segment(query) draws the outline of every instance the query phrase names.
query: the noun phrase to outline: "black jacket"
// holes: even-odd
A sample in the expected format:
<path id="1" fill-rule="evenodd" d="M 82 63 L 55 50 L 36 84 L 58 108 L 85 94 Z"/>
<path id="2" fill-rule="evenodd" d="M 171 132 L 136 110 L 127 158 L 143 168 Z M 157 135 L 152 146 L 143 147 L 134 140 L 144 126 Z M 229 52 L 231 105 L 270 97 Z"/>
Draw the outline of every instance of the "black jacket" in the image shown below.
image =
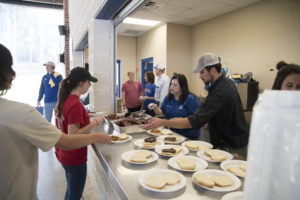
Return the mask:
<path id="1" fill-rule="evenodd" d="M 194 129 L 200 129 L 208 121 L 211 142 L 214 146 L 214 148 L 221 147 L 239 148 L 247 145 L 249 136 L 249 130 L 246 124 L 241 101 L 237 90 L 233 82 L 229 79 L 223 76 L 221 76 L 215 81 L 209 89 L 208 95 L 204 103 L 200 105 L 196 112 L 188 117 L 189 120 Z"/>

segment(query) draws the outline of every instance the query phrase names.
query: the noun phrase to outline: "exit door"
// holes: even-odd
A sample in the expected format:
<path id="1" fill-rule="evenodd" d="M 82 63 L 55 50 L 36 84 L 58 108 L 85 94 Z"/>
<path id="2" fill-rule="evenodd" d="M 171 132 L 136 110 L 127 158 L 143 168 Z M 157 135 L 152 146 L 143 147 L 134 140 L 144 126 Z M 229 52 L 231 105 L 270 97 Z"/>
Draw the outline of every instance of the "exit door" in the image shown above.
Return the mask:
<path id="1" fill-rule="evenodd" d="M 141 73 L 141 77 L 143 88 L 145 88 L 146 82 L 144 77 L 146 72 L 150 72 L 149 71 L 153 72 L 153 57 L 149 57 L 151 58 L 142 59 L 142 66 Z"/>

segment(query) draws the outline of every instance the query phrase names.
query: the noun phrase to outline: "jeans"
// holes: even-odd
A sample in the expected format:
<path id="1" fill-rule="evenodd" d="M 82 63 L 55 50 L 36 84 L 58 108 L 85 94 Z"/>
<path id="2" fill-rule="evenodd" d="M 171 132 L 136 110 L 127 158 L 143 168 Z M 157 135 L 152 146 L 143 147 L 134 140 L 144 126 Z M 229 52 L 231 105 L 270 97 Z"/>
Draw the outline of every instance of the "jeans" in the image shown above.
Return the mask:
<path id="1" fill-rule="evenodd" d="M 66 178 L 67 182 L 67 186 L 64 200 L 80 200 L 81 197 L 84 189 L 86 178 L 87 171 L 87 167 L 86 162 L 85 164 L 77 166 L 71 166 L 62 165 L 65 171 Z"/>
<path id="2" fill-rule="evenodd" d="M 45 117 L 47 121 L 51 123 L 53 110 L 54 110 L 57 102 L 51 102 L 49 103 L 44 103 L 44 117 Z"/>

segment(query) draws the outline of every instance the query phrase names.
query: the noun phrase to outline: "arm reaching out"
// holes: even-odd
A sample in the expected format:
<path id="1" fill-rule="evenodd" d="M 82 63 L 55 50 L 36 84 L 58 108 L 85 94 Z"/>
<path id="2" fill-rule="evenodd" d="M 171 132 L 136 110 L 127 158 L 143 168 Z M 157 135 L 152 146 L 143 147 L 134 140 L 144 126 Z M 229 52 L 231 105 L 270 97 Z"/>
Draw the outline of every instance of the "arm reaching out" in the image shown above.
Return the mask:
<path id="1" fill-rule="evenodd" d="M 55 146 L 63 150 L 70 150 L 80 148 L 86 146 L 95 142 L 98 142 L 102 144 L 106 144 L 110 142 L 111 141 L 111 137 L 108 135 L 104 133 L 95 133 L 91 134 L 82 134 L 70 135 L 62 134 Z"/>
<path id="2" fill-rule="evenodd" d="M 150 129 L 157 128 L 161 126 L 167 126 L 171 128 L 183 129 L 188 128 L 192 128 L 192 126 L 189 121 L 188 118 L 174 118 L 169 120 L 163 119 L 154 118 L 150 120 L 148 124 L 143 127 L 145 129 Z"/>

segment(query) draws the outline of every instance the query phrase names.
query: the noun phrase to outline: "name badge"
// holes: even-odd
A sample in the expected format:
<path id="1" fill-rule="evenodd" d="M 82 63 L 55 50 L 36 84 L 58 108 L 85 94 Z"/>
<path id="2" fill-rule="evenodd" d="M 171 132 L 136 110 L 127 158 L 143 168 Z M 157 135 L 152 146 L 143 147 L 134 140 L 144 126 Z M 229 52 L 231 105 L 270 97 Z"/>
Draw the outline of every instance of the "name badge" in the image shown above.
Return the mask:
<path id="1" fill-rule="evenodd" d="M 182 104 L 181 106 L 180 104 L 179 109 L 182 110 L 183 108 Z"/>

